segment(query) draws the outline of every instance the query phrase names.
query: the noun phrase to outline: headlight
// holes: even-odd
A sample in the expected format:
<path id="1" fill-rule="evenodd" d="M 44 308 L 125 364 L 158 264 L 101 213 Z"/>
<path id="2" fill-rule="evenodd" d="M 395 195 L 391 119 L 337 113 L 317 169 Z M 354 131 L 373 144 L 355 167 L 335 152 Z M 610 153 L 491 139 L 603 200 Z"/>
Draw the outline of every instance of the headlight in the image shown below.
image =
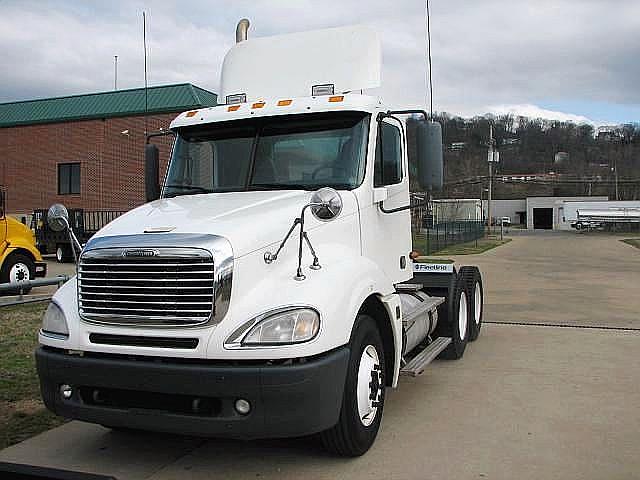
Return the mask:
<path id="1" fill-rule="evenodd" d="M 45 334 L 52 334 L 58 336 L 68 337 L 69 334 L 66 319 L 64 314 L 58 305 L 51 301 L 43 317 L 42 326 L 42 332 Z"/>
<path id="2" fill-rule="evenodd" d="M 301 343 L 313 339 L 319 331 L 320 319 L 318 312 L 309 308 L 296 308 L 275 313 L 267 314 L 256 322 L 255 319 L 234 332 L 226 343 L 230 345 L 241 345 L 245 346 L 260 345 L 279 345 Z"/>

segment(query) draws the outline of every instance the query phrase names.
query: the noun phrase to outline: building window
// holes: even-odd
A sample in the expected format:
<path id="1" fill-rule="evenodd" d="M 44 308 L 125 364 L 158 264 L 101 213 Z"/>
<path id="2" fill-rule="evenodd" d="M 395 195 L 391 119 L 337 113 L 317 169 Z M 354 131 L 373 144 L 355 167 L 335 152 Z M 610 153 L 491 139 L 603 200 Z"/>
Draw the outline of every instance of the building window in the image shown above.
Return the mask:
<path id="1" fill-rule="evenodd" d="M 58 164 L 58 195 L 80 194 L 80 163 L 66 163 L 62 164 Z"/>
<path id="2" fill-rule="evenodd" d="M 374 186 L 377 187 L 400 183 L 402 179 L 401 131 L 393 125 L 383 122 L 381 126 L 381 139 L 378 137 L 375 160 L 374 171 Z"/>

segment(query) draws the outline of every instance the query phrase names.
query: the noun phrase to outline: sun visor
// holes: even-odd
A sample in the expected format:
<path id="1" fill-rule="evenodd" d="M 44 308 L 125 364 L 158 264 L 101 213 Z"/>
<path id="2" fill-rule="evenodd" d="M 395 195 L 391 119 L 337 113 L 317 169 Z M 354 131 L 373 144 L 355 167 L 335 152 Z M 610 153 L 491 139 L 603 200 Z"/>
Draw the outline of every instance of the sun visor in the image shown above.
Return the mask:
<path id="1" fill-rule="evenodd" d="M 235 44 L 226 55 L 222 67 L 220 100 L 226 102 L 228 95 L 248 101 L 269 98 L 311 97 L 313 86 L 328 86 L 316 88 L 316 92 L 333 90 L 336 94 L 380 87 L 381 81 L 381 46 L 377 33 L 367 26 L 350 26 L 251 39 Z"/>

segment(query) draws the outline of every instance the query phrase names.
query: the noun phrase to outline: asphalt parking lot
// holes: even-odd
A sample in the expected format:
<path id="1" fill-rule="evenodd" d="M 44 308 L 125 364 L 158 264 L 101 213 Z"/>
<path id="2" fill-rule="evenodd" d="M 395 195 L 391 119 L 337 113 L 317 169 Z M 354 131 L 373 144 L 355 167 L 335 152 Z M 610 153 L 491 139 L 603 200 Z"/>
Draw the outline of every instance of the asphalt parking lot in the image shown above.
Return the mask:
<path id="1" fill-rule="evenodd" d="M 618 241 L 619 237 L 566 233 L 518 234 L 511 243 L 478 256 L 459 258 L 463 263 L 480 265 L 485 277 L 486 309 L 484 325 L 480 339 L 469 346 L 462 361 L 437 361 L 420 378 L 402 379 L 398 390 L 389 392 L 381 431 L 375 446 L 363 457 L 353 460 L 330 457 L 310 439 L 246 442 L 200 439 L 165 435 L 116 433 L 98 426 L 74 421 L 0 452 L 0 460 L 112 475 L 120 479 L 191 479 L 208 478 L 349 479 L 499 478 L 625 479 L 638 478 L 640 470 L 640 320 L 640 250 Z"/>

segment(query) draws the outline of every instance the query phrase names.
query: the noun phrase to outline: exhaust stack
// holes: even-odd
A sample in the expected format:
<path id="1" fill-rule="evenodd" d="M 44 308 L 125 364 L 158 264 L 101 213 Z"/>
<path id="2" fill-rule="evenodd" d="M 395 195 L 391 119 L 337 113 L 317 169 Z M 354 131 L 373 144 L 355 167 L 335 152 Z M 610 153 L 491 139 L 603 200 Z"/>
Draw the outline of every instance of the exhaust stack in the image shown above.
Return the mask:
<path id="1" fill-rule="evenodd" d="M 236 43 L 240 43 L 247 40 L 248 36 L 248 31 L 250 24 L 249 20 L 243 17 L 238 23 L 236 29 Z"/>

